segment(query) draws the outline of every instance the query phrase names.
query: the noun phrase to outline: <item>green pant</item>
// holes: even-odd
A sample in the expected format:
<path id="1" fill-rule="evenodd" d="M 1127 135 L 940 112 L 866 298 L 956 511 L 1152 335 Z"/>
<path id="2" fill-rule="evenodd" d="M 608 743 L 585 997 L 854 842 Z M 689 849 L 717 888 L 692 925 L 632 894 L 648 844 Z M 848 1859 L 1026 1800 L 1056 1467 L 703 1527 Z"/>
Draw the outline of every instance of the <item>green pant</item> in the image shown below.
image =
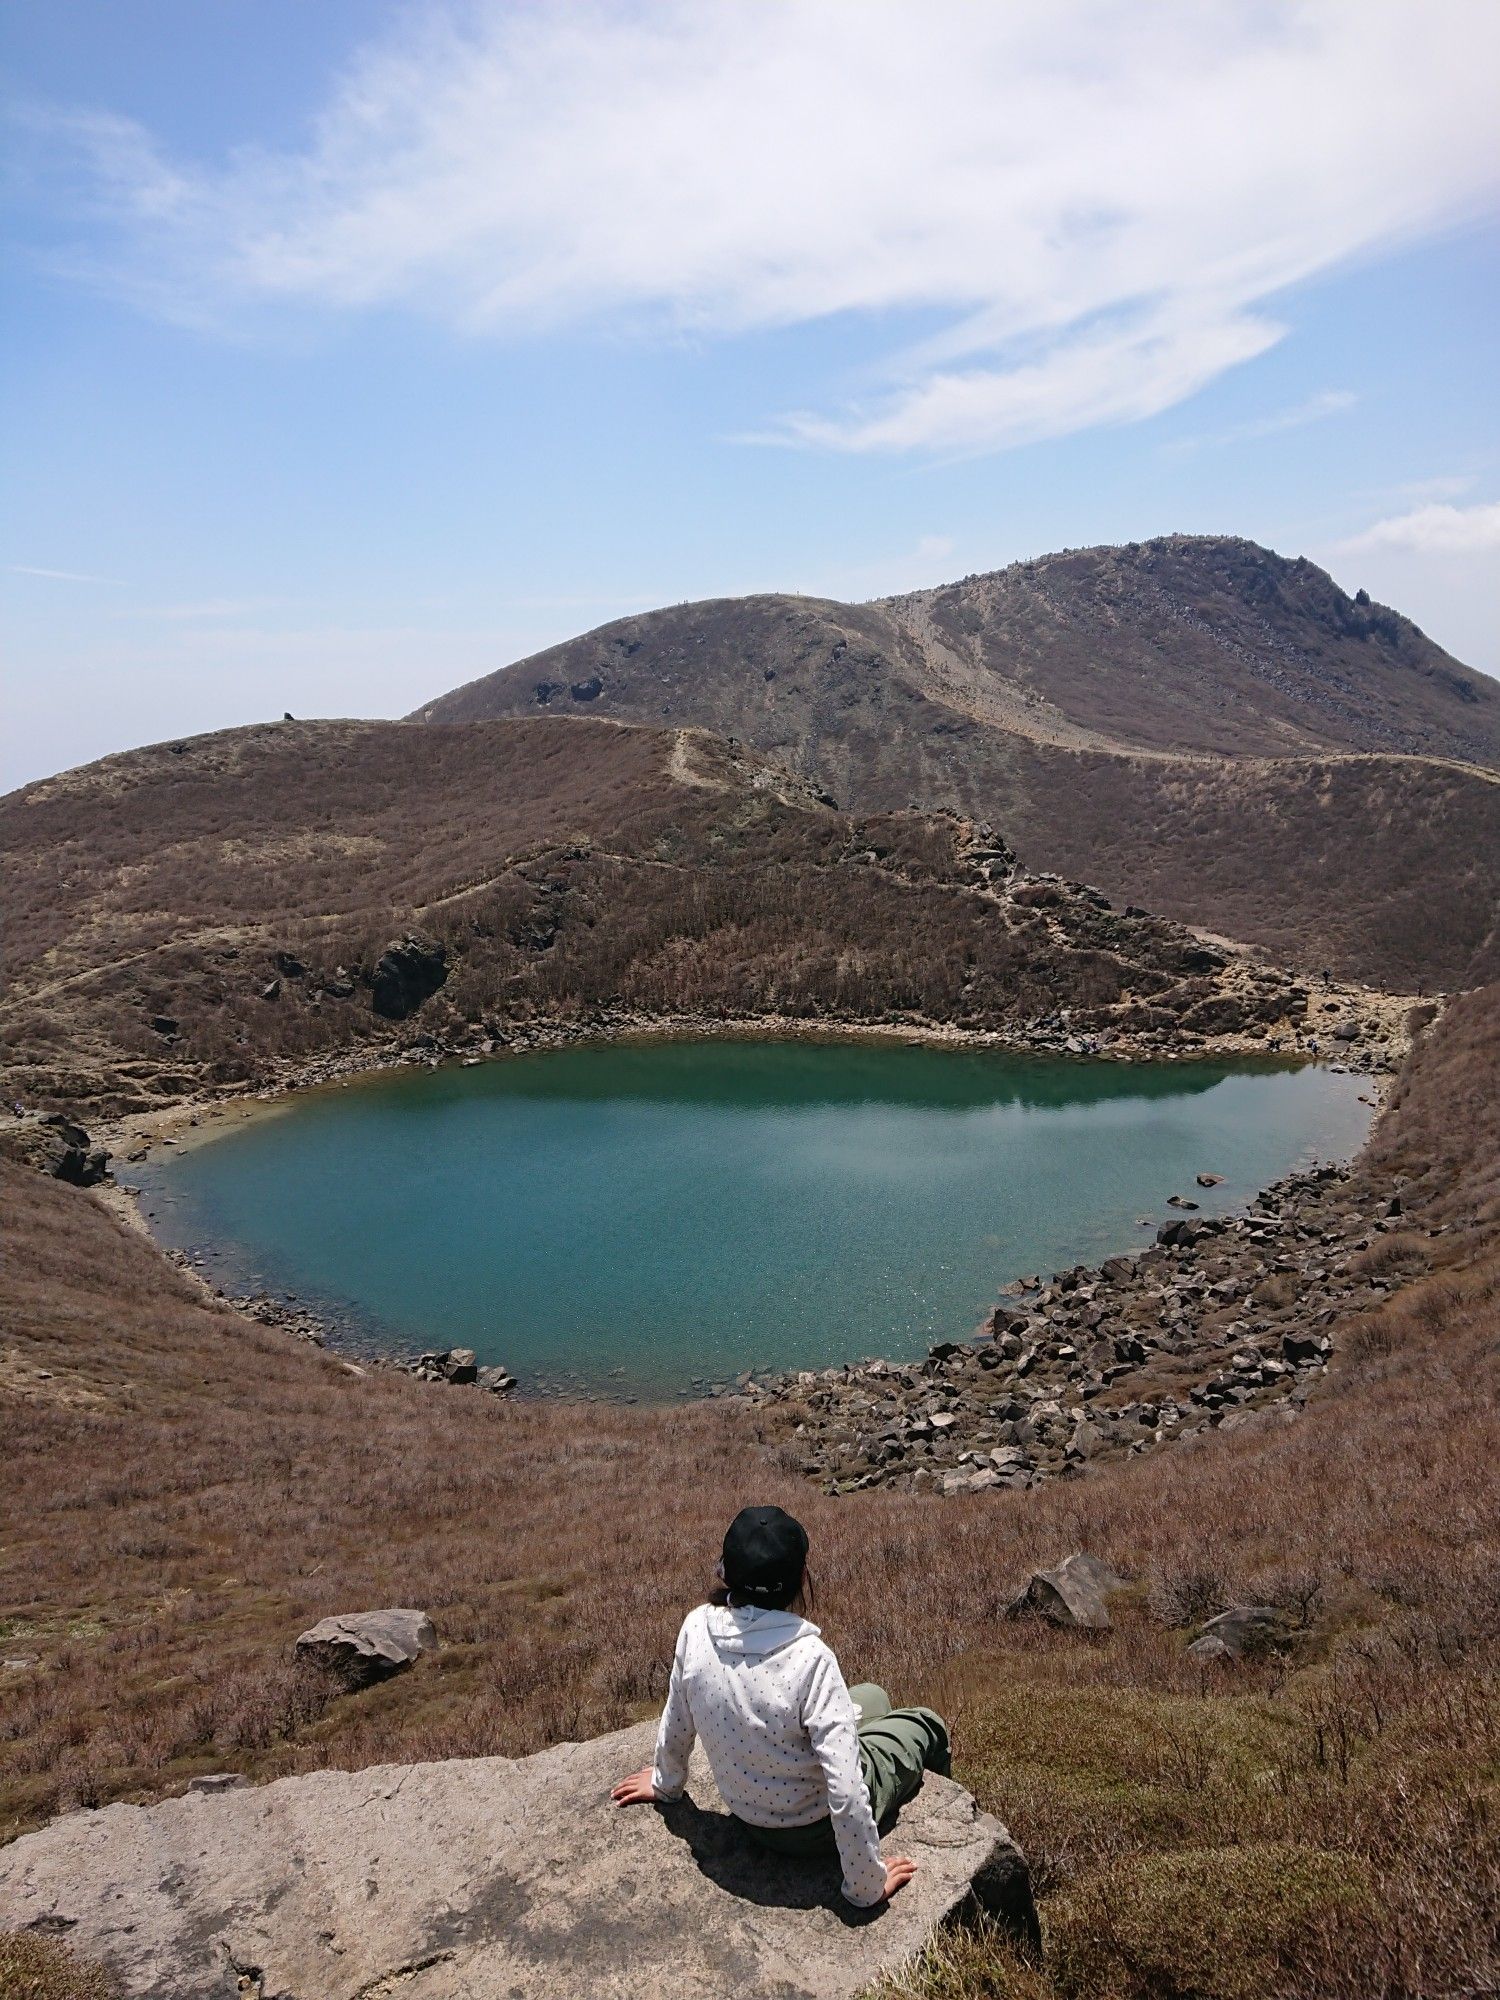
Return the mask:
<path id="1" fill-rule="evenodd" d="M 950 1769 L 949 1735 L 943 1720 L 931 1709 L 916 1707 L 893 1710 L 887 1693 L 875 1684 L 862 1684 L 849 1689 L 857 1712 L 861 1768 L 877 1826 L 918 1793 L 927 1769 L 947 1777 Z M 826 1816 L 803 1827 L 767 1828 L 741 1822 L 757 1843 L 782 1854 L 811 1855 L 834 1851 L 835 1844 L 831 1819 Z"/>

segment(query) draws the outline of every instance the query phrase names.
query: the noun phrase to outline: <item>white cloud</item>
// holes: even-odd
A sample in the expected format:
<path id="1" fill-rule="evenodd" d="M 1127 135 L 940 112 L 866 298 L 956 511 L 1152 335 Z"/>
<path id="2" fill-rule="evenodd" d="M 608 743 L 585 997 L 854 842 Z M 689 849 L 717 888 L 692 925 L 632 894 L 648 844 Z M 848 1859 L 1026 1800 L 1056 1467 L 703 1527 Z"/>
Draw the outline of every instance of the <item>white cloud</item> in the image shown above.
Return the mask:
<path id="1" fill-rule="evenodd" d="M 1327 0 L 1277 9 L 1254 0 L 1147 9 L 1130 0 L 717 0 L 537 7 L 481 0 L 462 7 L 402 13 L 399 33 L 358 56 L 297 153 L 239 150 L 215 168 L 173 163 L 129 120 L 89 115 L 53 122 L 54 137 L 86 160 L 109 226 L 74 266 L 170 315 L 239 328 L 255 306 L 408 307 L 475 334 L 514 337 L 576 323 L 651 334 L 721 336 L 848 315 L 942 323 L 939 333 L 890 354 L 880 389 L 854 408 L 783 416 L 762 434 L 783 441 L 853 451 L 990 449 L 1155 414 L 1273 344 L 1285 330 L 1277 295 L 1332 266 L 1478 213 L 1500 188 L 1500 129 L 1492 117 L 1491 80 L 1500 64 L 1500 9 L 1466 0 Z"/>
<path id="2" fill-rule="evenodd" d="M 6 567 L 8 573 L 51 581 L 79 583 L 94 585 L 109 585 L 115 581 L 102 576 L 59 569 L 9 563 Z"/>
<path id="3" fill-rule="evenodd" d="M 1171 455 L 1185 455 L 1199 450 L 1224 447 L 1283 434 L 1346 412 L 1357 405 L 1358 397 L 1350 391 L 1326 391 L 1310 397 L 1295 405 L 1227 428 L 1219 432 L 1175 440 L 1164 449 Z"/>
<path id="4" fill-rule="evenodd" d="M 881 596 L 895 595 L 945 582 L 961 564 L 953 537 L 939 533 L 921 534 L 913 545 L 883 554 L 870 561 L 822 568 L 800 576 L 793 587 L 800 595 L 846 601 L 862 601 Z M 725 594 L 751 594 L 762 589 L 786 589 L 784 578 L 780 582 L 757 580 L 745 590 Z"/>
<path id="5" fill-rule="evenodd" d="M 1378 519 L 1365 529 L 1310 554 L 1325 564 L 1346 589 L 1365 588 L 1380 602 L 1399 607 L 1451 653 L 1470 666 L 1500 678 L 1500 503 L 1455 504 L 1434 500 Z M 1439 492 L 1473 484 L 1469 478 L 1412 482 L 1410 493 Z"/>
<path id="6" fill-rule="evenodd" d="M 1500 503 L 1484 503 L 1461 507 L 1450 504 L 1430 504 L 1378 521 L 1341 544 L 1349 552 L 1385 549 L 1413 551 L 1426 554 L 1462 556 L 1500 551 Z"/>

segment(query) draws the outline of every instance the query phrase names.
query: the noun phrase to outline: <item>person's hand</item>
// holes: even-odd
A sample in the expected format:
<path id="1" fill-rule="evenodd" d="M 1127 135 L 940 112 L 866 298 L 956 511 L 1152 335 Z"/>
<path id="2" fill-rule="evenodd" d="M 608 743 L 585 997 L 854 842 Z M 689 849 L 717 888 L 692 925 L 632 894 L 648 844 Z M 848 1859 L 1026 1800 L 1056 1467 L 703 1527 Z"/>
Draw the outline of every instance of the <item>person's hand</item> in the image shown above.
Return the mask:
<path id="1" fill-rule="evenodd" d="M 613 1788 L 612 1799 L 617 1806 L 654 1802 L 657 1797 L 653 1781 L 653 1768 L 648 1766 L 641 1769 L 624 1779 Z"/>
<path id="2" fill-rule="evenodd" d="M 908 1858 L 898 1856 L 891 1859 L 887 1864 L 884 1894 L 887 1899 L 891 1898 L 903 1887 L 912 1880 L 917 1871 L 917 1864 Z"/>

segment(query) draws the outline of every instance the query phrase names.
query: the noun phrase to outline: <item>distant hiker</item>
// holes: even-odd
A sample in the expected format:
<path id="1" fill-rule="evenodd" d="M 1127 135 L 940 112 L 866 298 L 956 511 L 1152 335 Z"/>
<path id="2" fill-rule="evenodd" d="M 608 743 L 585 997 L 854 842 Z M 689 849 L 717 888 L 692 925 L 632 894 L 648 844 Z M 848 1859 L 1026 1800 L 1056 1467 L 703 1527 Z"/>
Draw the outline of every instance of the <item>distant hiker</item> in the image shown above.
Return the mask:
<path id="1" fill-rule="evenodd" d="M 680 1798 L 695 1737 L 701 1736 L 716 1785 L 730 1811 L 754 1841 L 782 1855 L 817 1857 L 837 1852 L 843 1868 L 842 1892 L 850 1903 L 870 1908 L 911 1881 L 917 1865 L 907 1858 L 882 1859 L 877 1823 L 918 1793 L 926 1770 L 949 1772 L 949 1736 L 944 1722 L 929 1708 L 892 1709 L 888 1696 L 874 1684 L 847 1688 L 834 1655 L 804 1616 L 808 1538 L 800 1524 L 776 1506 L 742 1509 L 726 1534 L 718 1574 L 723 1587 L 687 1615 L 679 1634 L 653 1764 L 624 1779 L 611 1794 L 617 1806 Z"/>

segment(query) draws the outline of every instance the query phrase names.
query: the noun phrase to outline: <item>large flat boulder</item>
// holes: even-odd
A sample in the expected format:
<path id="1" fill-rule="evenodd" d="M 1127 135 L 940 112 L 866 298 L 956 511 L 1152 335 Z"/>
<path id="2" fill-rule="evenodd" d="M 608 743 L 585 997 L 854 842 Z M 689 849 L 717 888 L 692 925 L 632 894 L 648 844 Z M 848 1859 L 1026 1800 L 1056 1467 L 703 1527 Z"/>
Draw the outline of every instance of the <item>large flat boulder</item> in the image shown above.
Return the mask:
<path id="1" fill-rule="evenodd" d="M 300 1635 L 295 1644 L 296 1657 L 315 1666 L 349 1690 L 358 1689 L 412 1666 L 424 1651 L 436 1650 L 438 1637 L 426 1613 L 414 1608 L 392 1608 L 327 1617 Z"/>
<path id="2" fill-rule="evenodd" d="M 932 1775 L 886 1836 L 886 1850 L 918 1861 L 917 1878 L 886 1907 L 859 1913 L 841 1901 L 836 1865 L 777 1859 L 750 1845 L 728 1817 L 697 1750 L 686 1799 L 671 1807 L 614 1808 L 611 1784 L 651 1759 L 652 1723 L 582 1743 L 561 1745 L 522 1760 L 493 1758 L 315 1773 L 252 1788 L 72 1814 L 0 1851 L 0 1929 L 37 1926 L 112 1970 L 127 2000 L 239 2000 L 350 2000 L 379 1993 L 417 2000 L 797 2000 L 844 2000 L 978 1903 L 1024 1930 L 1034 1922 L 1025 1864 L 1005 1828 L 957 1785 Z"/>

